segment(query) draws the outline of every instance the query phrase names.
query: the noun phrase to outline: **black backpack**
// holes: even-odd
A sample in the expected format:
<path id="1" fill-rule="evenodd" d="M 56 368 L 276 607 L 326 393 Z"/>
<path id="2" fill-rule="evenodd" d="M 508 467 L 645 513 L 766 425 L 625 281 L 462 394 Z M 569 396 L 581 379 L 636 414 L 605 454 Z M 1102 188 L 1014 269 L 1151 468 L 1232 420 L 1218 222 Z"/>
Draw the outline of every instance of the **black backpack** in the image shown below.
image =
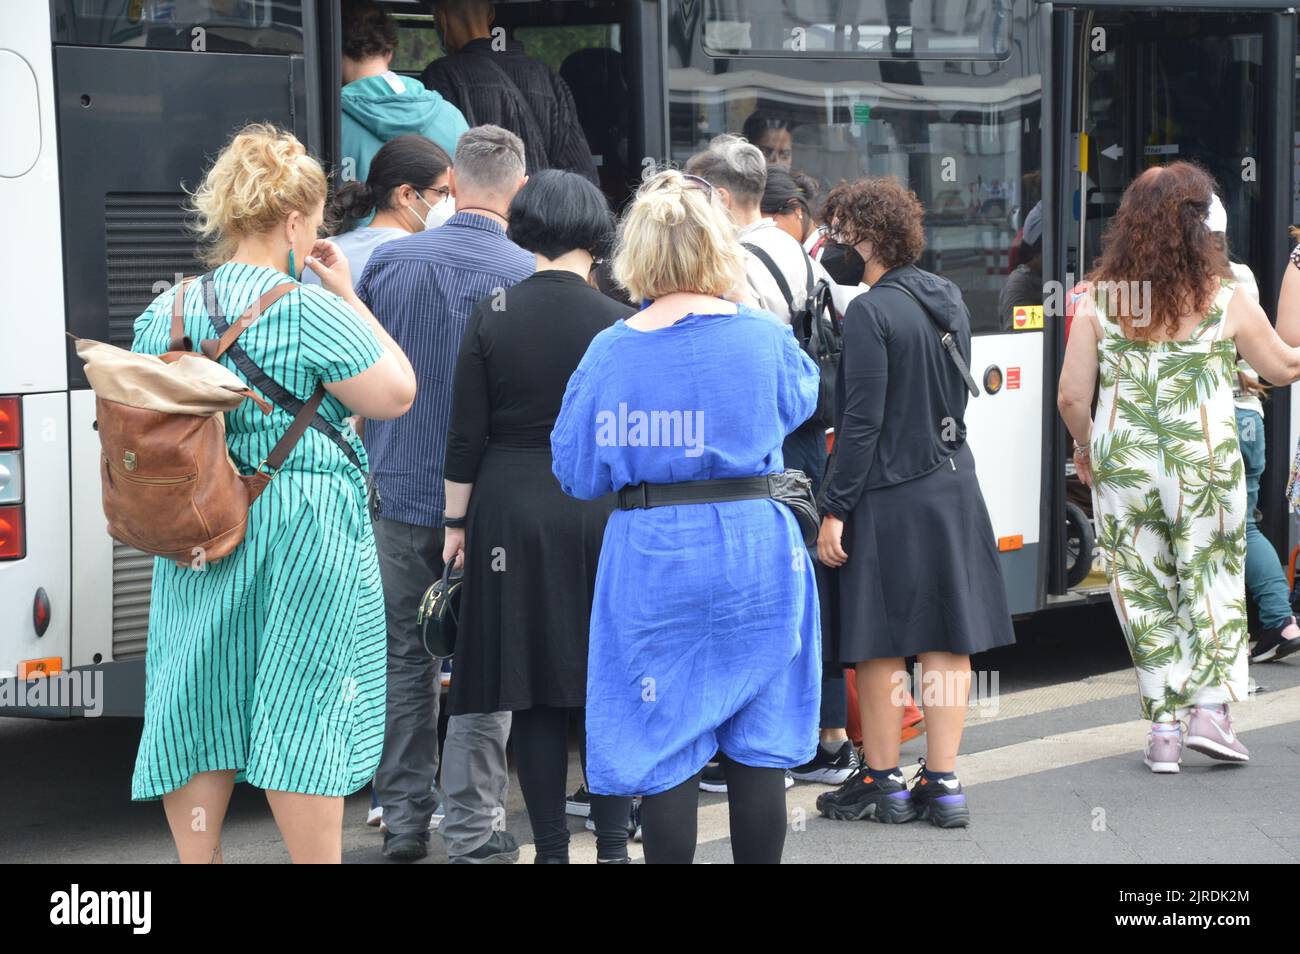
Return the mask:
<path id="1" fill-rule="evenodd" d="M 824 279 L 814 280 L 811 258 L 804 252 L 807 276 L 806 297 L 803 305 L 798 309 L 794 307 L 792 291 L 781 270 L 768 253 L 756 245 L 743 242 L 745 248 L 762 262 L 774 279 L 790 310 L 792 328 L 798 343 L 820 369 L 820 382 L 817 406 L 809 422 L 826 428 L 834 426 L 834 387 L 843 348 L 842 331 L 834 314 L 829 283 Z"/>

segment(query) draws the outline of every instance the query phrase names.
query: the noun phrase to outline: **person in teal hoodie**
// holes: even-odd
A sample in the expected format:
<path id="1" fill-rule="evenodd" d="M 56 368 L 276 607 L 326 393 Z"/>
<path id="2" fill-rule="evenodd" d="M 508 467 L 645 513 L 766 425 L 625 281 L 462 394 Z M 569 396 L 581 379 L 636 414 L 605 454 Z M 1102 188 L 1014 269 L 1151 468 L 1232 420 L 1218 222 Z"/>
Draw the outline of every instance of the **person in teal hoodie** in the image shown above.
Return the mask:
<path id="1" fill-rule="evenodd" d="M 420 81 L 394 73 L 390 67 L 397 40 L 397 28 L 387 13 L 370 0 L 344 0 L 342 12 L 343 33 L 341 106 L 342 110 L 340 178 L 344 181 L 366 181 L 373 156 L 385 143 L 401 135 L 420 134 L 442 147 L 450 155 L 454 155 L 458 139 L 469 127 L 461 111 L 436 92 L 428 89 Z"/>

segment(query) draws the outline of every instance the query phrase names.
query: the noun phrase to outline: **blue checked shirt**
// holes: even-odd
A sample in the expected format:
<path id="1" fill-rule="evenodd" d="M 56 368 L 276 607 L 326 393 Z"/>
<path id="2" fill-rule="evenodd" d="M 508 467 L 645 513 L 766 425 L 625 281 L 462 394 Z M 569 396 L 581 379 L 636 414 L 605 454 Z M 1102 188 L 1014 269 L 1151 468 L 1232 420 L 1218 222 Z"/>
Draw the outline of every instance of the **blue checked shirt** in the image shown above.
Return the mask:
<path id="1" fill-rule="evenodd" d="M 456 214 L 440 227 L 385 243 L 373 253 L 358 284 L 357 293 L 404 352 L 414 368 L 419 389 L 413 406 L 404 416 L 391 421 L 366 420 L 363 437 L 375 483 L 382 500 L 383 518 L 429 527 L 441 527 L 444 514 L 444 461 L 452 402 L 454 368 L 469 313 L 475 304 L 533 273 L 535 257 L 507 239 L 503 227 L 485 216 L 465 212 Z"/>

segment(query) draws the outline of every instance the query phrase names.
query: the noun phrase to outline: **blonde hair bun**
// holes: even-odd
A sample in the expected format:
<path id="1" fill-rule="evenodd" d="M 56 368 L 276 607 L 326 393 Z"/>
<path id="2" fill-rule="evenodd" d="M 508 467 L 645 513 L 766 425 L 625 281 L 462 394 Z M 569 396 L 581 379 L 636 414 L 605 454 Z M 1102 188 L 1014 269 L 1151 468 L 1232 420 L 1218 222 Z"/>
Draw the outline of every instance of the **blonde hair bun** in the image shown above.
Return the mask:
<path id="1" fill-rule="evenodd" d="M 250 124 L 238 131 L 214 161 L 197 190 L 191 195 L 191 208 L 195 215 L 195 228 L 208 247 L 204 258 L 210 267 L 228 260 L 241 237 L 265 233 L 281 223 L 294 211 L 308 215 L 324 202 L 328 188 L 326 177 L 320 165 L 291 133 L 268 124 Z"/>

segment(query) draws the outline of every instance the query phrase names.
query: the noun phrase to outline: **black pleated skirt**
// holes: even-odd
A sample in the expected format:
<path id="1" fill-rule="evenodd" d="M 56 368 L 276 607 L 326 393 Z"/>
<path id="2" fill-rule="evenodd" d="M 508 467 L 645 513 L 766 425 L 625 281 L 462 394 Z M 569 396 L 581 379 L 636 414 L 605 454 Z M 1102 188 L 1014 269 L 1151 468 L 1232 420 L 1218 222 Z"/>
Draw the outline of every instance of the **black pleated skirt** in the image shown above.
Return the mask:
<path id="1" fill-rule="evenodd" d="M 614 506 L 614 496 L 595 501 L 580 501 L 564 494 L 552 473 L 550 449 L 523 450 L 490 447 L 482 459 L 468 511 L 466 547 L 466 574 L 461 597 L 459 626 L 448 705 L 451 714 L 515 711 L 535 706 L 580 707 L 585 705 L 589 622 L 599 555 L 606 522 Z"/>
<path id="2" fill-rule="evenodd" d="M 905 657 L 924 652 L 972 654 L 1015 642 L 993 531 L 977 478 L 973 454 L 964 444 L 952 459 L 930 473 L 902 484 L 866 492 L 846 521 L 843 542 L 849 561 L 824 575 L 823 612 L 827 658 L 846 664 L 880 658 Z"/>

